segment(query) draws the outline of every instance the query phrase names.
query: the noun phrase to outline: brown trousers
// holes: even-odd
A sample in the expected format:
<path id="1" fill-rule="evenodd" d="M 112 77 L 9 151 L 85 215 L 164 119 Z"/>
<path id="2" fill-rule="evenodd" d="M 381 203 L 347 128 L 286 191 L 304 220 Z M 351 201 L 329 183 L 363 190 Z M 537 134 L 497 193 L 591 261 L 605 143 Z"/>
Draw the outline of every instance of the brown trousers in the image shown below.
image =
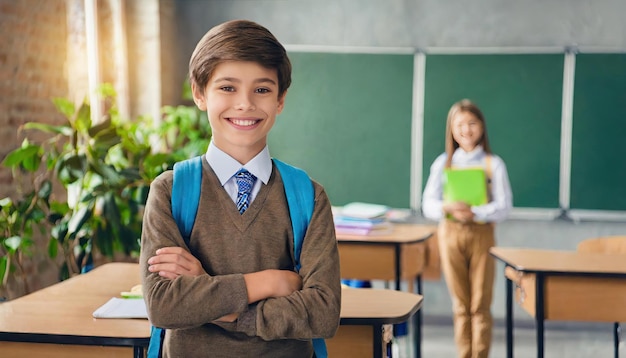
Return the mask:
<path id="1" fill-rule="evenodd" d="M 494 228 L 493 224 L 482 224 L 472 223 L 466 224 L 444 219 L 439 226 L 438 237 L 442 270 L 452 299 L 455 342 L 460 358 L 483 358 L 488 357 L 492 338 L 492 323 L 491 306 L 495 272 L 495 262 L 489 253 L 489 249 L 495 245 Z"/>

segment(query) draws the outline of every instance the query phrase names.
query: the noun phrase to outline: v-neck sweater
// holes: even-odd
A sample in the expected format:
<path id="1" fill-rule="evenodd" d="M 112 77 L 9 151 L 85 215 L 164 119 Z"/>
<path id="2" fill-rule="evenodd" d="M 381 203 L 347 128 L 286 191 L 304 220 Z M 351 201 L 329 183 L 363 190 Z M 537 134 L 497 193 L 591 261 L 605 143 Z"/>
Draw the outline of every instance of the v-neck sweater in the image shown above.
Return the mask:
<path id="1" fill-rule="evenodd" d="M 341 298 L 339 259 L 330 202 L 322 186 L 314 181 L 315 197 L 315 209 L 305 237 L 300 258 L 303 289 L 284 297 L 271 298 L 249 305 L 243 274 L 269 269 L 294 270 L 293 235 L 283 182 L 275 166 L 268 184 L 263 186 L 246 212 L 240 214 L 208 163 L 204 159 L 200 202 L 188 249 L 201 263 L 207 274 L 195 277 L 182 276 L 169 280 L 147 270 L 147 260 L 160 248 L 170 246 L 186 247 L 171 213 L 172 171 L 166 171 L 153 181 L 145 209 L 140 260 L 144 295 L 152 325 L 167 329 L 163 357 L 313 357 L 311 338 L 332 338 L 338 326 Z M 234 312 L 239 313 L 239 318 L 233 323 L 214 322 L 218 318 Z"/>

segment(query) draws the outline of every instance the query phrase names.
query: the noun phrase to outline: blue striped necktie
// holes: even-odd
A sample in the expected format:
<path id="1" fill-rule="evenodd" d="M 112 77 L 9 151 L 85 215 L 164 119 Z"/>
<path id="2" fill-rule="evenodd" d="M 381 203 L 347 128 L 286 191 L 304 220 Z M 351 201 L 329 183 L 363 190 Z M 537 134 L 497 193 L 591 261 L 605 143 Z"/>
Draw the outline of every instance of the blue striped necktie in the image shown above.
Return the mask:
<path id="1" fill-rule="evenodd" d="M 245 169 L 242 169 L 234 175 L 238 186 L 237 207 L 238 210 L 242 215 L 248 207 L 250 203 L 250 198 L 253 186 L 256 180 L 256 177 Z"/>

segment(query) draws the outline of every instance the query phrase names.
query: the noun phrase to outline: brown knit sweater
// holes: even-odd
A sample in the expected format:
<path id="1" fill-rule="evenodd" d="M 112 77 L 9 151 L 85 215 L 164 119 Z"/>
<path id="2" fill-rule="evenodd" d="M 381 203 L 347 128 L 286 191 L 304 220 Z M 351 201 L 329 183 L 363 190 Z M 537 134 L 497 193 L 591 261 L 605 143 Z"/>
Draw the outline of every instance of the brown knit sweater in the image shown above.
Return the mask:
<path id="1" fill-rule="evenodd" d="M 294 269 L 292 228 L 281 176 L 275 167 L 267 185 L 263 185 L 253 202 L 243 215 L 239 214 L 234 203 L 220 184 L 214 172 L 203 157 L 203 174 L 200 203 L 190 241 L 189 249 L 201 262 L 207 274 L 196 277 L 181 277 L 169 280 L 147 270 L 147 261 L 160 247 L 173 246 L 186 247 L 171 213 L 172 171 L 165 172 L 152 183 L 144 215 L 141 255 L 140 259 L 144 296 L 152 325 L 167 328 L 163 357 L 313 357 L 311 338 L 333 336 L 339 324 L 341 295 L 338 253 L 330 203 L 324 189 L 315 181 L 315 209 L 302 248 L 300 274 L 303 280 L 303 289 L 284 297 L 267 299 L 248 306 L 243 274 L 268 269 Z M 233 323 L 213 322 L 218 318 L 234 312 L 239 313 L 239 318 Z"/>

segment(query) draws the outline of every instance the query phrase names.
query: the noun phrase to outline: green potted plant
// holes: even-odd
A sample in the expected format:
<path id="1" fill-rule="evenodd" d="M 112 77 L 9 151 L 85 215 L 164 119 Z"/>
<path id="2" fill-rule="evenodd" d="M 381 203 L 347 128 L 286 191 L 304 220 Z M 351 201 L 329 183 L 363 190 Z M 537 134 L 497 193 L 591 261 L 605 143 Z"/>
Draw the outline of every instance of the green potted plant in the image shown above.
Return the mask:
<path id="1" fill-rule="evenodd" d="M 0 284 L 6 284 L 9 276 L 24 282 L 24 294 L 30 291 L 24 276 L 23 264 L 32 254 L 35 232 L 42 232 L 47 241 L 47 253 L 53 260 L 61 253 L 59 280 L 90 269 L 94 264 L 94 260 L 136 259 L 139 251 L 143 209 L 151 181 L 176 162 L 205 152 L 211 137 L 210 127 L 205 115 L 194 106 L 163 107 L 163 117 L 158 123 L 145 116 L 133 121 L 122 120 L 115 106 L 115 93 L 110 85 L 103 85 L 100 92 L 107 109 L 105 117 L 98 123 L 92 123 L 89 103 L 84 103 L 77 108 L 67 99 L 55 99 L 54 104 L 67 120 L 61 126 L 33 122 L 25 124 L 23 129 L 27 134 L 33 131 L 44 132 L 49 136 L 44 141 L 36 142 L 26 137 L 21 146 L 8 154 L 3 164 L 11 169 L 16 180 L 24 181 L 25 176 L 29 177 L 30 188 L 17 199 L 5 198 L 0 201 Z M 60 199 L 53 198 L 58 186 L 65 195 Z"/>

